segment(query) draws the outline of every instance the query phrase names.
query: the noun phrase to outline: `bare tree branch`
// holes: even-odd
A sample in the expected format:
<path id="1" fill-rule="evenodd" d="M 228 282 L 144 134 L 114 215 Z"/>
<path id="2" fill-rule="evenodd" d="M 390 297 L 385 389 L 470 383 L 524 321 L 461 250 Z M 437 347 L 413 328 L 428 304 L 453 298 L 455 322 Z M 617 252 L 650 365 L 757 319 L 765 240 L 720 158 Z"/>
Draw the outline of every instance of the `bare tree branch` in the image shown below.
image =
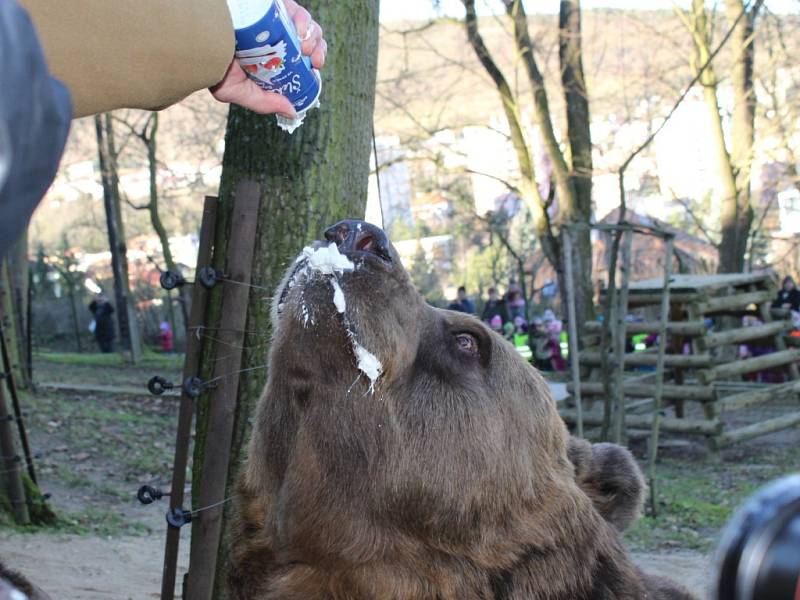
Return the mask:
<path id="1" fill-rule="evenodd" d="M 628 157 L 619 168 L 620 216 L 624 215 L 626 208 L 626 200 L 624 180 L 625 171 L 634 159 L 645 149 L 649 146 L 658 134 L 662 131 L 693 88 L 700 80 L 713 61 L 733 34 L 738 24 L 747 13 L 749 2 L 735 20 L 714 50 L 710 54 L 708 60 L 698 68 L 697 72 L 684 89 L 683 93 L 678 98 L 661 123 Z"/>

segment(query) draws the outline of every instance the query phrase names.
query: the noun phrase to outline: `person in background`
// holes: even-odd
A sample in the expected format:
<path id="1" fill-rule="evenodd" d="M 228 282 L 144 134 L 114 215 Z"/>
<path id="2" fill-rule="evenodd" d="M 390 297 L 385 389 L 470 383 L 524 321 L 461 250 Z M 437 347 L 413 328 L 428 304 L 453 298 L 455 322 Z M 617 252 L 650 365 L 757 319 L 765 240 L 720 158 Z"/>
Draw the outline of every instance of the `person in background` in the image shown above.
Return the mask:
<path id="1" fill-rule="evenodd" d="M 539 371 L 552 371 L 552 362 L 553 352 L 551 340 L 544 326 L 544 321 L 540 318 L 534 318 L 529 330 L 532 337 L 532 344 L 534 364 Z"/>
<path id="2" fill-rule="evenodd" d="M 172 353 L 174 350 L 174 338 L 172 329 L 168 321 L 162 321 L 159 326 L 160 331 L 159 336 L 159 343 L 163 352 L 168 353 Z"/>
<path id="3" fill-rule="evenodd" d="M 795 312 L 800 311 L 800 290 L 797 289 L 791 276 L 787 276 L 783 279 L 781 287 L 775 300 L 772 304 L 772 308 L 788 308 Z"/>
<path id="4" fill-rule="evenodd" d="M 513 324 L 515 328 L 515 335 L 528 335 L 528 324 L 523 317 L 515 317 L 513 320 Z"/>
<path id="5" fill-rule="evenodd" d="M 115 335 L 114 322 L 111 315 L 114 313 L 114 308 L 106 296 L 100 295 L 90 303 L 89 309 L 94 318 L 94 335 L 99 347 L 100 351 L 104 353 L 109 353 L 113 352 L 114 339 Z"/>
<path id="6" fill-rule="evenodd" d="M 508 309 L 510 319 L 513 319 L 517 317 L 525 317 L 525 301 L 522 295 L 520 287 L 516 282 L 512 280 L 509 285 L 506 295 L 506 302 Z"/>
<path id="7" fill-rule="evenodd" d="M 460 286 L 457 291 L 457 297 L 448 307 L 448 309 L 469 314 L 475 314 L 475 307 L 472 301 L 468 298 L 465 286 Z"/>
<path id="8" fill-rule="evenodd" d="M 486 302 L 481 318 L 485 322 L 491 324 L 491 320 L 496 316 L 499 316 L 501 320 L 501 324 L 511 320 L 505 300 L 500 297 L 495 287 L 490 287 L 488 290 L 488 299 Z"/>
<path id="9" fill-rule="evenodd" d="M 563 323 L 555 317 L 554 312 L 549 309 L 544 312 L 543 319 L 543 323 L 552 353 L 551 360 L 552 370 L 560 372 L 566 370 L 566 362 L 561 353 L 560 336 L 563 327 Z"/>
<path id="10" fill-rule="evenodd" d="M 530 341 L 528 324 L 523 317 L 515 317 L 513 321 L 514 328 L 513 337 L 513 343 L 518 349 L 527 359 L 531 359 L 530 348 Z M 521 351 L 520 348 L 529 349 L 526 351 Z"/>
<path id="11" fill-rule="evenodd" d="M 488 323 L 492 330 L 503 336 L 503 323 L 502 318 L 498 315 L 494 315 L 489 321 Z"/>

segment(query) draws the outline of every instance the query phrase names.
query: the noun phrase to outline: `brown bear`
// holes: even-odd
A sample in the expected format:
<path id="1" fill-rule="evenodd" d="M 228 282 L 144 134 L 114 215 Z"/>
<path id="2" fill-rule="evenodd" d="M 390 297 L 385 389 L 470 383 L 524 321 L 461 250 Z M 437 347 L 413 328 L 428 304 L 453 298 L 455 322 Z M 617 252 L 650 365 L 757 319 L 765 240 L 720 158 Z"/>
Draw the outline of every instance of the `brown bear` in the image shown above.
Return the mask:
<path id="1" fill-rule="evenodd" d="M 270 375 L 254 421 L 247 462 L 239 483 L 238 514 L 230 538 L 232 594 L 240 600 L 532 600 L 689 599 L 689 595 L 664 580 L 647 578 L 631 563 L 615 528 L 629 524 L 609 511 L 605 520 L 578 483 L 598 465 L 575 443 L 577 471 L 568 454 L 570 437 L 542 377 L 513 347 L 472 316 L 431 307 L 420 296 L 382 230 L 360 221 L 344 221 L 325 231 L 326 241 L 307 249 L 288 270 L 273 299 L 274 337 L 270 355 Z"/>

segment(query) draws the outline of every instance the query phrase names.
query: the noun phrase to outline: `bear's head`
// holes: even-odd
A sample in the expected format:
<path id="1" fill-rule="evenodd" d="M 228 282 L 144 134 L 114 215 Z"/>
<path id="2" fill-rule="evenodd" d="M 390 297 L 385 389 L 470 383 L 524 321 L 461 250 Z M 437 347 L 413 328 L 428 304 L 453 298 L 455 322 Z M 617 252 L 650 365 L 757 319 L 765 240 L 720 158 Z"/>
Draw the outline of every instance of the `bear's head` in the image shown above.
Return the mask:
<path id="1" fill-rule="evenodd" d="M 517 509 L 547 503 L 546 496 L 571 481 L 571 468 L 566 455 L 567 434 L 543 379 L 508 343 L 471 315 L 434 308 L 417 292 L 393 247 L 381 229 L 360 221 L 345 221 L 326 230 L 326 241 L 305 252 L 289 270 L 275 296 L 271 379 L 264 402 L 281 402 L 296 420 L 294 433 L 302 435 L 304 498 L 333 493 L 341 500 L 350 497 L 354 504 L 390 515 L 395 527 L 442 541 L 468 542 L 471 536 L 484 535 L 486 521 L 499 520 L 489 526 L 492 531 Z M 338 288 L 344 301 L 335 302 Z"/>
<path id="2" fill-rule="evenodd" d="M 232 546 L 235 568 L 234 585 L 241 597 L 310 598 L 598 598 L 617 585 L 633 598 L 643 591 L 614 531 L 600 516 L 578 484 L 567 450 L 569 437 L 543 378 L 502 338 L 472 316 L 430 307 L 416 290 L 397 253 L 381 229 L 360 221 L 344 221 L 326 230 L 324 240 L 306 249 L 288 270 L 273 299 L 274 340 L 271 348 L 269 381 L 258 408 L 246 468 L 240 484 L 239 525 Z M 339 592 L 317 596 L 322 589 Z"/>

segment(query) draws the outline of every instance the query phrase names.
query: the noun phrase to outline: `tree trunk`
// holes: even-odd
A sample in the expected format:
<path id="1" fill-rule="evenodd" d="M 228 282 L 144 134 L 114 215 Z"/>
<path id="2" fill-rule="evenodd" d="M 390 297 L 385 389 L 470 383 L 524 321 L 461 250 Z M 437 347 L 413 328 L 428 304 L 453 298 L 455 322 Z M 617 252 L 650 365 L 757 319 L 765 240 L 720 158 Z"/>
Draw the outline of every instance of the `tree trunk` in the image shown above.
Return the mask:
<path id="1" fill-rule="evenodd" d="M 591 218 L 592 166 L 592 151 L 589 121 L 589 107 L 582 62 L 580 0 L 565 0 L 561 2 L 559 26 L 560 40 L 559 51 L 567 115 L 568 153 L 564 153 L 555 134 L 543 75 L 537 64 L 524 5 L 521 0 L 503 0 L 507 15 L 513 22 L 515 46 L 526 71 L 533 98 L 534 119 L 540 130 L 546 152 L 552 166 L 555 196 L 545 201 L 539 191 L 533 170 L 529 147 L 520 150 L 517 136 L 524 142 L 515 98 L 479 34 L 474 0 L 462 0 L 466 10 L 465 23 L 469 41 L 500 94 L 510 127 L 523 181 L 520 192 L 530 208 L 534 219 L 534 227 L 545 255 L 558 274 L 560 284 L 564 282 L 559 238 L 555 235 L 548 211 L 555 198 L 560 223 L 589 223 Z M 579 328 L 593 316 L 590 233 L 588 229 L 575 232 L 574 270 L 577 294 L 576 309 Z"/>
<path id="2" fill-rule="evenodd" d="M 558 202 L 567 205 L 573 204 L 574 191 L 571 184 L 570 172 L 569 166 L 562 152 L 553 126 L 544 79 L 535 58 L 533 45 L 530 38 L 527 15 L 522 0 L 504 0 L 506 11 L 513 22 L 515 45 L 526 70 L 533 97 L 534 115 L 535 120 L 540 129 L 546 152 L 552 163 L 553 175 L 558 195 Z"/>
<path id="3" fill-rule="evenodd" d="M 732 137 L 730 157 L 731 169 L 735 176 L 736 197 L 735 218 L 724 220 L 721 240 L 719 272 L 737 272 L 743 270 L 753 216 L 751 200 L 751 175 L 753 159 L 754 134 L 754 122 L 756 107 L 756 98 L 753 81 L 754 53 L 754 24 L 761 2 L 757 2 L 737 24 L 731 38 L 735 54 L 735 58 L 731 71 L 731 80 L 733 91 Z M 732 24 L 745 9 L 743 0 L 726 0 L 726 17 Z"/>
<path id="4" fill-rule="evenodd" d="M 81 340 L 81 333 L 77 309 L 76 292 L 76 282 L 70 280 L 69 285 L 69 294 L 71 314 L 74 338 L 75 337 L 76 351 L 81 354 L 83 350 Z"/>
<path id="5" fill-rule="evenodd" d="M 159 239 L 165 264 L 168 271 L 180 274 L 180 270 L 175 262 L 171 251 L 168 234 L 159 213 L 159 196 L 157 176 L 158 172 L 157 147 L 157 136 L 159 124 L 159 116 L 157 112 L 152 112 L 148 120 L 149 132 L 147 124 L 140 137 L 147 147 L 149 175 L 149 199 L 148 210 L 152 227 Z M 179 340 L 185 341 L 185 336 L 179 334 L 171 293 L 167 291 L 167 308 L 168 316 L 175 338 L 176 346 Z M 188 322 L 187 307 L 188 299 L 188 289 L 185 285 L 177 288 L 184 324 Z M 199 269 L 204 265 L 198 265 Z"/>
<path id="6" fill-rule="evenodd" d="M 547 208 L 539 190 L 536 180 L 534 165 L 524 131 L 517 101 L 504 75 L 491 55 L 480 34 L 474 0 L 463 0 L 466 13 L 465 26 L 468 41 L 482 65 L 494 84 L 500 98 L 509 128 L 512 142 L 520 171 L 521 183 L 518 191 L 523 201 L 530 211 L 533 219 L 535 232 L 539 238 L 542 250 L 556 270 L 560 270 L 560 261 L 557 240 L 553 234 Z"/>
<path id="7" fill-rule="evenodd" d="M 563 205 L 565 220 L 569 223 L 590 223 L 592 213 L 592 176 L 593 170 L 589 104 L 582 59 L 581 9 L 579 0 L 562 0 L 560 4 L 559 31 L 559 52 L 563 90 L 567 115 L 568 161 L 571 167 L 569 175 L 572 194 Z M 576 297 L 576 313 L 578 340 L 582 339 L 584 322 L 594 319 L 592 272 L 592 251 L 590 230 L 586 228 L 574 231 L 573 273 L 577 275 L 575 283 Z"/>
<path id="8" fill-rule="evenodd" d="M 290 135 L 278 129 L 272 116 L 259 116 L 235 106 L 230 107 L 219 196 L 220 201 L 215 238 L 214 267 L 223 269 L 230 221 L 233 190 L 239 182 L 248 180 L 260 183 L 263 191 L 251 281 L 260 288 L 251 290 L 246 330 L 257 333 L 247 335 L 242 362 L 243 369 L 266 365 L 271 326 L 269 291 L 275 288 L 288 264 L 309 241 L 320 238 L 325 227 L 347 217 L 363 218 L 366 204 L 378 47 L 378 0 L 339 0 L 335 3 L 318 0 L 308 0 L 304 4 L 323 27 L 330 49 L 322 75 L 323 88 L 321 109 L 310 111 L 302 127 Z M 239 387 L 228 483 L 226 495 L 232 495 L 234 482 L 243 459 L 249 429 L 248 420 L 268 378 L 266 368 L 242 375 Z M 197 497 L 202 475 L 199 471 L 208 429 L 206 419 L 208 408 L 202 395 L 199 401 L 193 465 L 193 497 Z M 220 547 L 214 598 L 228 598 L 225 586 L 229 564 L 224 539 Z M 205 322 L 211 328 L 218 322 L 221 296 L 218 285 L 211 296 Z M 208 377 L 216 354 L 224 354 L 225 348 L 210 348 L 202 358 L 202 376 Z M 223 518 L 229 519 L 229 505 Z"/>
<path id="9" fill-rule="evenodd" d="M 745 267 L 745 258 L 753 215 L 750 199 L 750 184 L 754 136 L 755 94 L 753 86 L 753 34 L 754 20 L 762 1 L 757 0 L 753 8 L 740 19 L 731 36 L 736 52 L 731 74 L 734 97 L 732 150 L 728 148 L 724 137 L 723 124 L 717 94 L 718 81 L 713 68 L 710 64 L 701 75 L 699 81 L 702 86 L 711 128 L 718 173 L 718 188 L 721 198 L 719 261 L 718 273 L 741 272 Z M 707 63 L 711 55 L 710 45 L 711 33 L 703 0 L 692 0 L 691 29 L 695 50 L 693 61 L 696 72 Z M 741 0 L 726 0 L 726 11 L 729 20 L 732 24 L 745 9 Z"/>
<path id="10" fill-rule="evenodd" d="M 21 358 L 16 341 L 19 335 L 20 324 L 16 317 L 14 297 L 15 297 L 9 261 L 0 259 L 0 316 L 3 320 L 3 334 L 7 346 L 10 368 L 17 382 L 22 381 L 23 376 Z M 2 357 L 0 357 L 0 372 L 5 371 Z M 5 385 L 0 377 L 0 386 Z"/>
<path id="11" fill-rule="evenodd" d="M 130 303 L 130 288 L 128 276 L 127 250 L 121 214 L 119 184 L 116 164 L 117 156 L 115 145 L 113 126 L 110 113 L 103 115 L 95 115 L 95 125 L 102 184 L 104 192 L 104 203 L 114 279 L 114 291 L 118 326 L 120 331 L 120 346 L 129 353 L 130 360 L 135 363 L 141 359 L 141 344 L 138 329 Z"/>
<path id="12" fill-rule="evenodd" d="M 15 338 L 16 352 L 19 358 L 22 377 L 17 383 L 19 387 L 29 388 L 31 384 L 29 359 L 30 355 L 29 341 L 27 336 L 28 326 L 29 280 L 28 247 L 28 233 L 26 228 L 20 238 L 11 248 L 8 254 L 8 264 L 10 280 L 10 290 L 13 307 L 13 317 L 15 321 Z"/>

